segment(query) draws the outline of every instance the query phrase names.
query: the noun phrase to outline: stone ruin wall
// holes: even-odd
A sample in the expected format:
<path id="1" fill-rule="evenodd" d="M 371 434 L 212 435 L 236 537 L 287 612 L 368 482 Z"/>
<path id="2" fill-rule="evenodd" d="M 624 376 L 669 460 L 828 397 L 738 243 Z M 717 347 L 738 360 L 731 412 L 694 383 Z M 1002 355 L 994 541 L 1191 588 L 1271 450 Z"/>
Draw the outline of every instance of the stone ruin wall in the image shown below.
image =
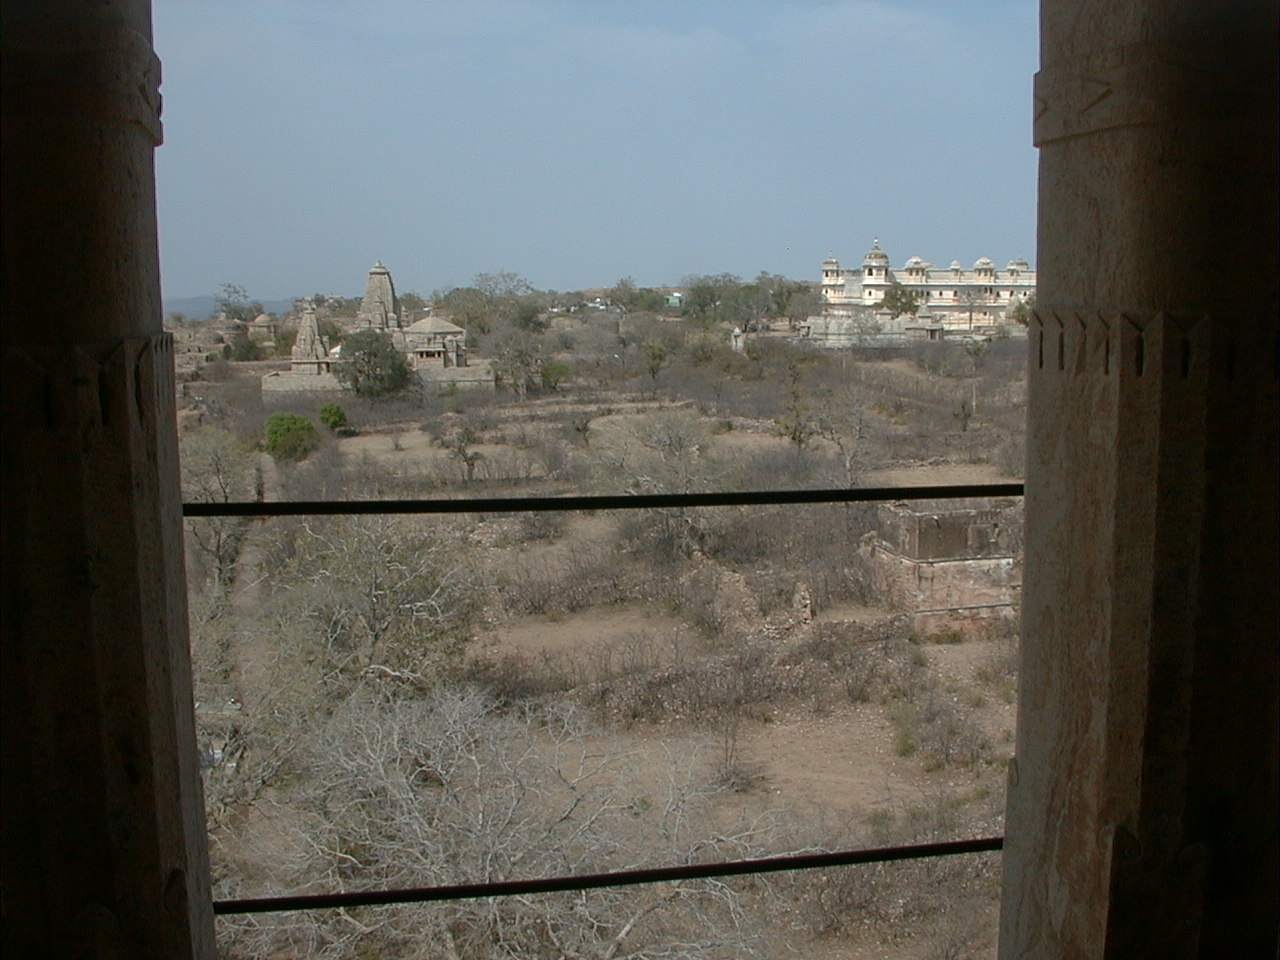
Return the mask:
<path id="1" fill-rule="evenodd" d="M 866 551 L 875 591 L 890 608 L 912 614 L 916 634 L 924 636 L 953 632 L 975 637 L 989 634 L 993 627 L 1010 630 L 1018 621 L 1021 587 L 1021 502 L 1009 500 L 981 506 L 887 504 L 878 511 L 877 531 L 868 540 Z"/>

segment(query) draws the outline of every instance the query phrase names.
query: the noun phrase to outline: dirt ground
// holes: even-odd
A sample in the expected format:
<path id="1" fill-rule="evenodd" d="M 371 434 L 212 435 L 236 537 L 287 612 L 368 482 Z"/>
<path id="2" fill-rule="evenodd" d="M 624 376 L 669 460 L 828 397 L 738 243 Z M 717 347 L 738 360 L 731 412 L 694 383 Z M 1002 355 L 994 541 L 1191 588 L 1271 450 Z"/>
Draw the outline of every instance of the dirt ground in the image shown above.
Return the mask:
<path id="1" fill-rule="evenodd" d="M 943 690 L 965 702 L 994 746 L 997 762 L 929 771 L 918 756 L 903 756 L 895 743 L 895 728 L 883 704 L 841 702 L 826 696 L 770 704 L 742 727 L 737 748 L 741 767 L 751 773 L 746 787 L 725 792 L 717 802 L 723 822 L 785 808 L 791 818 L 860 845 L 875 845 L 865 825 L 902 820 L 943 795 L 964 801 L 1003 796 L 1004 762 L 1012 752 L 1014 713 L 1012 688 L 985 688 L 979 678 L 983 669 L 1010 656 L 1008 641 L 991 640 L 921 647 Z M 533 661 L 584 661 L 602 648 L 623 646 L 641 637 L 658 649 L 689 648 L 697 639 L 691 627 L 673 614 L 636 607 L 610 607 L 583 610 L 555 617 L 527 616 L 495 624 L 472 643 L 471 656 L 477 660 L 517 656 Z M 573 516 L 558 539 L 514 548 L 502 546 L 501 520 L 494 521 L 485 563 L 492 570 L 537 560 L 551 563 L 611 536 L 612 520 L 600 515 Z M 340 446 L 345 459 L 368 457 L 405 468 L 450 469 L 448 452 L 428 433 L 407 427 L 344 439 Z M 938 955 L 930 934 L 885 936 L 882 930 L 805 942 L 804 954 L 823 960 L 921 960 Z M 995 465 L 980 463 L 926 463 L 869 470 L 859 479 L 864 486 L 906 486 L 1010 482 Z M 660 778 L 674 745 L 708 737 L 707 732 L 674 724 L 634 725 L 616 731 L 617 741 L 639 767 Z M 787 449 L 788 442 L 762 423 L 715 436 L 720 449 L 748 454 Z M 888 611 L 846 604 L 819 612 L 814 624 L 848 622 L 867 625 L 887 618 Z M 956 957 L 994 956 L 991 937 L 982 934 Z M 636 411 L 596 418 L 591 429 L 601 437 Z M 501 445 L 477 443 L 474 449 L 492 457 Z"/>
<path id="2" fill-rule="evenodd" d="M 765 703 L 745 720 L 736 738 L 737 763 L 748 774 L 738 788 L 724 790 L 715 801 L 722 822 L 785 809 L 793 822 L 809 825 L 804 843 L 829 835 L 831 847 L 877 845 L 872 826 L 904 822 L 943 796 L 961 807 L 1002 806 L 1005 761 L 1012 754 L 1014 711 L 1012 682 L 1007 680 L 1012 653 L 1010 640 L 970 640 L 958 643 L 918 645 L 919 656 L 936 677 L 940 694 L 964 705 L 994 747 L 986 762 L 929 769 L 919 756 L 904 752 L 889 706 L 875 698 L 859 703 L 822 689 Z M 668 610 L 634 604 L 583 609 L 557 615 L 492 618 L 471 644 L 469 655 L 474 661 L 519 657 L 526 660 L 584 662 L 604 648 L 620 648 L 641 638 L 662 656 L 696 648 L 700 640 L 693 626 Z M 602 515 L 575 515 L 555 538 L 529 543 L 506 535 L 510 517 L 484 521 L 476 535 L 486 569 L 499 572 L 534 563 L 556 564 L 571 555 L 607 542 L 614 532 L 615 521 Z M 402 470 L 457 471 L 460 466 L 432 434 L 406 425 L 341 439 L 338 448 L 347 465 L 368 458 Z M 798 936 L 802 954 L 820 960 L 927 960 L 938 955 L 932 931 L 885 933 L 883 927 L 834 937 Z M 610 733 L 640 768 L 659 779 L 674 747 L 715 737 L 705 729 L 677 723 L 623 725 Z M 995 465 L 980 463 L 933 463 L 896 466 L 868 471 L 859 478 L 864 487 L 1008 482 Z M 888 620 L 890 611 L 844 603 L 818 612 L 812 623 L 791 624 L 782 642 L 800 645 L 823 625 L 850 623 L 868 627 Z M 788 441 L 761 425 L 760 429 L 733 429 L 714 440 L 724 449 L 749 453 L 787 449 Z M 965 951 L 945 954 L 957 958 L 994 956 L 991 931 L 972 937 Z M 471 449 L 493 459 L 511 449 L 503 444 L 477 442 Z M 994 907 L 987 907 L 986 924 L 994 923 Z M 606 433 L 608 422 L 592 426 Z M 629 413 L 598 419 L 612 421 Z"/>

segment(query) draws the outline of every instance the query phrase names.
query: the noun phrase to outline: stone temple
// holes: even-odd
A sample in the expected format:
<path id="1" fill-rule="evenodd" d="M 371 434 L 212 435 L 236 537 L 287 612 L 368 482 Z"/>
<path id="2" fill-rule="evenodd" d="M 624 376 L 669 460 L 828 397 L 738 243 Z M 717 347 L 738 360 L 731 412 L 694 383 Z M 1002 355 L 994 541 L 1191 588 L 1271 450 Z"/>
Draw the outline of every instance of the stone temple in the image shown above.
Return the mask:
<path id="1" fill-rule="evenodd" d="M 320 334 L 314 303 L 308 299 L 304 304 L 298 332 L 291 354 L 291 372 L 295 374 L 316 375 L 328 372 L 330 368 L 329 341 Z"/>
<path id="2" fill-rule="evenodd" d="M 369 272 L 364 295 L 353 328 L 373 329 L 386 334 L 396 349 L 402 352 L 419 380 L 430 389 L 447 390 L 477 388 L 494 390 L 495 380 L 491 362 L 473 363 L 468 355 L 465 330 L 441 317 L 426 316 L 411 324 L 405 322 L 389 269 L 378 260 Z M 263 391 L 271 393 L 325 391 L 340 391 L 341 386 L 331 368 L 340 358 L 340 348 L 333 348 L 320 331 L 315 306 L 309 299 L 302 305 L 302 315 L 288 370 L 274 370 L 264 375 L 261 382 Z"/>
<path id="3" fill-rule="evenodd" d="M 385 331 L 401 328 L 401 312 L 390 271 L 378 260 L 369 271 L 365 293 L 358 312 L 358 317 L 365 325 L 374 329 Z"/>

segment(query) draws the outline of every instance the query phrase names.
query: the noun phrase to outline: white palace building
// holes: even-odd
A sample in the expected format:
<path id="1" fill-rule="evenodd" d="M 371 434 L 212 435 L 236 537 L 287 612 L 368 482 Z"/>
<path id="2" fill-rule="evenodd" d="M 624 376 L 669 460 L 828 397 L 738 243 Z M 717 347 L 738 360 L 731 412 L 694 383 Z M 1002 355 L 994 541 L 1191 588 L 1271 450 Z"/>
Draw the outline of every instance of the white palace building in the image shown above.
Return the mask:
<path id="1" fill-rule="evenodd" d="M 943 269 L 917 256 L 910 257 L 900 269 L 893 268 L 877 239 L 864 257 L 860 268 L 843 269 L 838 260 L 830 256 L 822 265 L 821 292 L 824 306 L 822 317 L 809 318 L 807 334 L 817 340 L 843 340 L 855 331 L 900 337 L 912 335 L 935 339 L 947 332 L 987 334 L 1004 324 L 1008 310 L 1035 293 L 1036 273 L 1022 257 L 1013 260 L 1001 271 L 990 258 L 982 257 L 968 270 L 958 260 Z M 904 314 L 894 318 L 882 307 L 886 295 L 896 282 L 919 298 L 916 314 Z"/>

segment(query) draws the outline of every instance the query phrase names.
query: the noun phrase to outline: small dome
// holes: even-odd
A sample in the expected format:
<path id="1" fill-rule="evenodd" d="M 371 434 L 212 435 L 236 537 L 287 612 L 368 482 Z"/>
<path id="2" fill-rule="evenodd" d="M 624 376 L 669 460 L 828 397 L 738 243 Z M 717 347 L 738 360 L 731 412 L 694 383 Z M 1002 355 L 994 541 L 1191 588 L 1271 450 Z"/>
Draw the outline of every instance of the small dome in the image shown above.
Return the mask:
<path id="1" fill-rule="evenodd" d="M 917 255 L 913 255 L 907 260 L 906 265 L 907 268 L 924 268 L 924 261 Z"/>
<path id="2" fill-rule="evenodd" d="M 877 237 L 873 242 L 873 247 L 864 257 L 864 264 L 886 265 L 890 262 L 887 255 L 880 247 Z"/>
<path id="3" fill-rule="evenodd" d="M 839 263 L 833 254 L 829 254 L 827 258 L 824 260 L 823 265 L 826 266 L 838 267 Z"/>
<path id="4" fill-rule="evenodd" d="M 1010 270 L 1028 270 L 1029 266 L 1026 260 L 1020 256 L 1009 262 L 1007 269 Z"/>
<path id="5" fill-rule="evenodd" d="M 994 269 L 994 262 L 989 258 L 984 256 L 975 261 L 974 270 L 990 269 Z"/>
<path id="6" fill-rule="evenodd" d="M 957 260 L 953 260 L 950 264 L 949 269 L 953 271 L 959 271 L 963 270 L 962 264 Z"/>

